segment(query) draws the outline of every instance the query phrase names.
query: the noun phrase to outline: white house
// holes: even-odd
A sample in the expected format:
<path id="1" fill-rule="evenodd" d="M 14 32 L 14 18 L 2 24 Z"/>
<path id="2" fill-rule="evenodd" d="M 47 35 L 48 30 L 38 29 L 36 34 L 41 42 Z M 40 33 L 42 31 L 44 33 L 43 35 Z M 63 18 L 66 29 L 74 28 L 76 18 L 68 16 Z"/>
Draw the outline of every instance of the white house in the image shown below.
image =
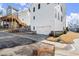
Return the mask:
<path id="1" fill-rule="evenodd" d="M 66 7 L 64 3 L 32 3 L 29 9 L 27 10 L 19 11 L 18 14 L 19 19 L 23 21 L 21 22 L 24 22 L 29 26 L 31 27 L 31 31 L 33 31 L 37 33 L 38 34 L 43 34 L 47 35 L 51 33 L 51 32 L 56 33 L 62 33 L 66 28 L 66 14 L 65 10 L 66 12 Z"/>
<path id="2" fill-rule="evenodd" d="M 66 7 L 64 3 L 33 3 L 30 8 L 30 17 L 31 21 L 30 22 L 31 30 L 36 32 L 38 34 L 43 34 L 47 35 L 52 32 L 57 33 L 62 33 L 66 28 L 66 14 L 65 13 Z"/>

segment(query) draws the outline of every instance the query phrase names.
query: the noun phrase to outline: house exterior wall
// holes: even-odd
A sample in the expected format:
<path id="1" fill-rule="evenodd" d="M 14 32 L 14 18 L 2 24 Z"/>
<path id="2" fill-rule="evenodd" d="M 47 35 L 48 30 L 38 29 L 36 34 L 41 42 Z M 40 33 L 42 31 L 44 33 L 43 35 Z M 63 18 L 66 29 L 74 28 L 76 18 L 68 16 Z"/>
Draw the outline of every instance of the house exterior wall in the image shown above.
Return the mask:
<path id="1" fill-rule="evenodd" d="M 30 11 L 31 17 L 31 24 L 30 22 L 31 26 L 31 30 L 34 31 L 36 31 L 37 34 L 44 34 L 48 35 L 51 31 L 56 31 L 54 32 L 59 31 L 64 31 L 63 27 L 64 29 L 65 27 L 65 22 L 66 24 L 65 19 L 65 4 L 59 4 L 55 3 L 51 4 L 52 3 L 49 4 L 45 3 L 41 3 L 40 5 L 40 9 L 38 9 L 38 3 L 34 3 L 36 4 L 32 4 L 31 8 L 30 6 L 31 13 Z M 61 6 L 62 8 L 63 11 L 61 11 Z M 61 19 L 61 15 L 62 17 L 62 22 Z M 32 10 L 35 9 L 35 11 Z"/>
<path id="2" fill-rule="evenodd" d="M 65 19 L 66 15 L 65 11 L 66 9 L 65 4 L 57 4 L 55 7 L 55 11 L 56 15 L 55 20 L 55 27 L 54 31 L 64 31 L 66 28 L 66 17 Z"/>

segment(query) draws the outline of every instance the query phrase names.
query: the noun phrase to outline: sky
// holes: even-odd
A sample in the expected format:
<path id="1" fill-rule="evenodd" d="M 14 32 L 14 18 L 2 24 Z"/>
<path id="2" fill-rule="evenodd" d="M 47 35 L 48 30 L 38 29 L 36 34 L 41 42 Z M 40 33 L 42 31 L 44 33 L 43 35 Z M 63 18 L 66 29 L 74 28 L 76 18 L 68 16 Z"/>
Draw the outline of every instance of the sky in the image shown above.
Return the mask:
<path id="1" fill-rule="evenodd" d="M 6 9 L 9 5 L 20 11 L 26 9 L 27 9 L 32 5 L 28 3 L 0 3 L 0 14 L 2 11 L 4 16 L 6 13 Z"/>
<path id="2" fill-rule="evenodd" d="M 68 16 L 72 13 L 79 13 L 79 3 L 67 3 L 66 6 L 66 15 L 68 15 Z"/>
<path id="3" fill-rule="evenodd" d="M 69 22 L 73 19 L 79 19 L 79 3 L 66 3 L 66 26 L 68 26 L 68 22 Z M 10 4 L 12 6 L 18 10 L 22 11 L 21 10 L 27 9 L 32 5 L 28 3 L 0 3 L 0 15 L 2 11 L 4 16 L 5 14 L 6 16 L 6 9 Z"/>
<path id="4" fill-rule="evenodd" d="M 0 6 L 3 8 L 7 8 L 9 4 L 11 6 L 12 6 L 17 9 L 20 10 L 25 9 L 23 8 L 27 8 L 31 5 L 28 3 L 0 3 Z"/>
<path id="5" fill-rule="evenodd" d="M 67 3 L 66 6 L 66 27 L 68 27 L 70 23 L 74 24 L 71 26 L 74 27 L 73 25 L 79 25 L 79 21 L 78 23 L 79 19 L 79 3 Z"/>
<path id="6" fill-rule="evenodd" d="M 9 5 L 10 5 L 19 10 L 27 9 L 27 8 L 31 6 L 31 4 L 27 3 L 0 3 L 0 11 L 2 11 L 2 9 L 4 13 L 5 15 L 5 11 L 4 11 L 7 7 Z M 66 3 L 66 15 L 68 16 L 72 13 L 79 13 L 79 3 Z"/>

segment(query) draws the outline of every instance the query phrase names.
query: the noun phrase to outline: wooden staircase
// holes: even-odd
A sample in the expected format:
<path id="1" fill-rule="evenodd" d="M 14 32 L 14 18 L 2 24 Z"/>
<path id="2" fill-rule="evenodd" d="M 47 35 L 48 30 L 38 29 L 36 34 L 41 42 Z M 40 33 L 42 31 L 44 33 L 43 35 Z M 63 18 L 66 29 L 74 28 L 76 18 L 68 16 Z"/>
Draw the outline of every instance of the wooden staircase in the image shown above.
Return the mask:
<path id="1" fill-rule="evenodd" d="M 22 22 L 22 20 L 20 20 L 17 16 L 13 15 L 6 15 L 8 16 L 4 16 L 0 18 L 0 20 L 4 21 L 8 21 L 12 22 L 16 21 L 17 25 L 18 23 L 19 28 L 24 27 L 28 26 L 27 25 L 26 23 Z M 14 23 L 13 25 L 15 25 Z"/>

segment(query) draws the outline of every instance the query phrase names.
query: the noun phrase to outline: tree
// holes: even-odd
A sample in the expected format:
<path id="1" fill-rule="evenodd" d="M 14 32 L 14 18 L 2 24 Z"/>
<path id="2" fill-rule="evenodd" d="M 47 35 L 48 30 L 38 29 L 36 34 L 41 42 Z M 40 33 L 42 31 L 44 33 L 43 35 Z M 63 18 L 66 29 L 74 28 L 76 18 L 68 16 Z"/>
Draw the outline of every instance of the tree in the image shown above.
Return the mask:
<path id="1" fill-rule="evenodd" d="M 68 23 L 68 27 L 70 31 L 74 31 L 79 32 L 79 17 L 75 17 L 71 19 Z"/>

